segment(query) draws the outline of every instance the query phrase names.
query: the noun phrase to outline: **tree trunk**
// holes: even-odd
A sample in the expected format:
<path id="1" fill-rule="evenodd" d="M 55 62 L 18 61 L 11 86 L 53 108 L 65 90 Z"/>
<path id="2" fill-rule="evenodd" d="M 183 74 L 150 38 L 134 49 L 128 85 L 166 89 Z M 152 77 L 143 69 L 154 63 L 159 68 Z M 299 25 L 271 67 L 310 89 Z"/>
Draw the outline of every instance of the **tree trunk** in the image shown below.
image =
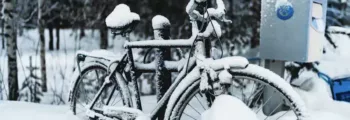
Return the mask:
<path id="1" fill-rule="evenodd" d="M 101 40 L 100 44 L 100 48 L 103 49 L 107 49 L 108 45 L 108 28 L 104 25 L 102 25 L 99 30 L 100 32 L 100 42 Z"/>
<path id="2" fill-rule="evenodd" d="M 5 24 L 4 26 L 4 24 L 5 22 L 3 18 L 1 21 L 2 26 L 1 24 L 2 28 L 1 26 L 1 31 L 3 36 L 1 37 L 2 39 L 2 49 L 5 49 L 5 42 L 4 29 Z"/>
<path id="3" fill-rule="evenodd" d="M 49 49 L 50 51 L 54 50 L 54 41 L 53 30 L 53 26 L 51 25 L 50 24 L 48 28 L 49 30 Z"/>
<path id="4" fill-rule="evenodd" d="M 83 39 L 81 38 L 85 37 L 86 33 L 85 35 L 85 29 L 82 25 L 80 28 L 80 32 L 79 39 Z"/>
<path id="5" fill-rule="evenodd" d="M 60 48 L 60 26 L 58 25 L 56 25 L 56 49 L 59 50 Z"/>
<path id="6" fill-rule="evenodd" d="M 17 47 L 17 45 L 15 20 L 13 20 L 13 7 L 12 2 L 14 1 L 8 0 L 3 0 L 3 15 L 5 29 L 4 32 L 4 36 L 7 42 L 7 46 L 8 64 L 8 80 L 9 94 L 8 99 L 11 100 L 17 100 L 18 98 L 19 93 L 18 92 L 18 78 L 17 59 L 16 53 Z"/>
<path id="7" fill-rule="evenodd" d="M 42 9 L 43 0 L 38 0 L 38 25 L 40 40 L 40 54 L 41 68 L 41 72 L 42 86 L 42 90 L 43 92 L 47 92 L 47 83 L 46 72 L 46 68 L 45 51 L 45 40 L 44 31 L 45 27 L 44 26 L 45 24 L 43 19 L 42 18 L 42 12 L 41 7 Z"/>

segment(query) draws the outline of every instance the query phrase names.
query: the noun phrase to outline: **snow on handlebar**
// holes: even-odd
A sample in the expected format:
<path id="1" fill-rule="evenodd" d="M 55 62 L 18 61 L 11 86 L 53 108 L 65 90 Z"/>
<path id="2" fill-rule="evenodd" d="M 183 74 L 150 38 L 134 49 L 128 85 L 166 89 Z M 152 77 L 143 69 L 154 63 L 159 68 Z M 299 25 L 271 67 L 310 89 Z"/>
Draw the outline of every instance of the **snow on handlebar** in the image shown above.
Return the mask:
<path id="1" fill-rule="evenodd" d="M 225 17 L 226 10 L 225 9 L 224 2 L 221 0 L 216 0 L 217 6 L 217 8 L 209 8 L 205 11 L 204 15 L 200 14 L 196 9 L 199 5 L 200 3 L 207 2 L 206 0 L 190 0 L 186 7 L 186 11 L 188 14 L 190 18 L 192 26 L 192 31 L 193 35 L 197 35 L 196 34 L 200 37 L 202 37 L 206 38 L 212 35 L 219 38 L 220 36 L 221 38 L 222 33 L 220 24 L 215 20 L 217 20 L 227 23 L 232 23 L 232 21 L 231 20 L 227 20 Z M 199 29 L 197 23 L 197 21 L 205 22 L 209 22 L 204 32 L 200 33 L 199 34 Z M 217 18 L 214 20 L 210 19 L 212 17 Z"/>
<path id="2" fill-rule="evenodd" d="M 200 14 L 196 9 L 197 8 L 199 3 L 202 3 L 207 1 L 205 0 L 190 0 L 186 7 L 186 11 L 189 15 L 191 20 L 205 21 L 209 17 L 214 17 L 219 20 L 226 23 L 232 23 L 232 21 L 225 18 L 225 14 L 226 12 L 224 2 L 221 0 L 216 0 L 217 6 L 217 8 L 208 8 L 204 14 L 205 15 Z"/>

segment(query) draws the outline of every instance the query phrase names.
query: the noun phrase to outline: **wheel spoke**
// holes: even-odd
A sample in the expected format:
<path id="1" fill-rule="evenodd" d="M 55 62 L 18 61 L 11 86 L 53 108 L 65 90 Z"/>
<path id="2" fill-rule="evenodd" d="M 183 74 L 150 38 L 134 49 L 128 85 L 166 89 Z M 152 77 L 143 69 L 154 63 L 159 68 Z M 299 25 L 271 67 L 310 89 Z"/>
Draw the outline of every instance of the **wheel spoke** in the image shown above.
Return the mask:
<path id="1" fill-rule="evenodd" d="M 191 104 L 187 104 L 200 115 L 202 114 L 194 108 Z"/>
<path id="2" fill-rule="evenodd" d="M 195 97 L 200 104 L 205 111 L 206 109 L 202 103 L 195 94 Z"/>
<path id="3" fill-rule="evenodd" d="M 123 99 L 119 99 L 116 103 L 112 104 L 115 105 L 121 101 Z"/>
<path id="4" fill-rule="evenodd" d="M 185 115 L 193 119 L 194 120 L 198 120 L 192 116 L 189 115 L 185 113 L 183 114 Z"/>
<path id="5" fill-rule="evenodd" d="M 277 107 L 273 109 L 273 111 L 267 116 L 266 117 L 264 120 L 265 120 L 275 112 L 282 104 L 283 103 L 279 103 Z"/>
<path id="6" fill-rule="evenodd" d="M 272 97 L 271 95 L 267 100 L 262 106 L 256 113 L 258 113 L 262 108 L 263 110 L 263 108 L 268 102 Z"/>
<path id="7" fill-rule="evenodd" d="M 95 75 L 96 73 L 97 80 L 99 80 L 99 75 L 96 69 L 95 71 Z"/>
<path id="8" fill-rule="evenodd" d="M 255 87 L 255 84 L 253 84 L 253 86 L 251 90 L 251 94 L 248 98 L 249 101 L 254 94 L 253 92 Z"/>
<path id="9" fill-rule="evenodd" d="M 257 104 L 257 103 L 260 99 L 263 93 L 263 90 L 262 92 L 263 89 L 261 89 L 256 92 L 258 94 L 258 98 L 257 96 L 256 101 L 253 101 L 255 97 L 250 98 L 252 99 L 251 102 L 255 102 L 253 104 L 251 103 L 248 104 L 248 106 L 254 105 Z M 262 87 L 264 88 L 266 86 Z M 255 96 L 255 95 L 254 94 L 254 96 Z"/>
<path id="10" fill-rule="evenodd" d="M 279 119 L 288 113 L 290 111 L 286 111 L 286 112 L 277 118 L 277 120 Z"/>
<path id="11" fill-rule="evenodd" d="M 92 99 L 88 99 L 90 98 L 86 95 L 88 94 L 84 92 L 84 93 L 82 93 L 83 94 L 84 94 L 84 100 L 83 98 L 84 103 L 87 102 L 88 102 Z M 80 93 L 82 92 L 81 91 L 78 87 L 77 92 L 78 93 Z M 78 96 L 81 97 L 83 96 Z M 85 89 L 84 91 L 86 91 Z M 80 99 L 81 99 L 81 98 L 80 97 Z M 81 95 L 81 94 L 80 94 L 80 95 Z"/>

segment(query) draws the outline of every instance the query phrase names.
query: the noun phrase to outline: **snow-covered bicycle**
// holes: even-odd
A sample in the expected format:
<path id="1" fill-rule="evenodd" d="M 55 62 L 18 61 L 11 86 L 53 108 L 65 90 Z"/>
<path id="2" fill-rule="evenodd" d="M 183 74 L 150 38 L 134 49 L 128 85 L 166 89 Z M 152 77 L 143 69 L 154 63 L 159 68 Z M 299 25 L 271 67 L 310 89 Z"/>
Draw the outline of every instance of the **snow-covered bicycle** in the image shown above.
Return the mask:
<path id="1" fill-rule="evenodd" d="M 142 116 L 147 116 L 151 119 L 179 120 L 196 119 L 200 119 L 202 112 L 209 108 L 217 95 L 225 94 L 232 95 L 240 99 L 250 108 L 255 111 L 260 119 L 270 119 L 275 120 L 287 115 L 293 115 L 294 119 L 303 120 L 308 116 L 303 102 L 293 88 L 279 76 L 268 70 L 259 66 L 252 64 L 245 58 L 236 56 L 214 60 L 207 54 L 210 49 L 205 44 L 210 37 L 219 38 L 221 35 L 221 30 L 219 22 L 232 22 L 225 19 L 225 10 L 223 0 L 216 0 L 217 8 L 207 8 L 207 0 L 191 0 L 186 7 L 186 11 L 190 16 L 192 28 L 192 37 L 185 40 L 152 40 L 131 42 L 125 43 L 126 53 L 122 58 L 116 60 L 115 56 L 108 54 L 104 51 L 100 51 L 92 53 L 79 52 L 77 55 L 78 69 L 72 77 L 72 86 L 69 99 L 73 113 L 83 118 L 90 119 L 104 119 L 108 120 L 119 119 L 138 119 Z M 164 68 L 173 72 L 178 72 L 178 75 L 172 83 L 170 87 L 159 101 L 155 108 L 152 112 L 147 114 L 142 112 L 142 108 L 137 79 L 142 73 L 151 72 L 155 72 L 157 69 L 154 62 L 146 64 L 134 61 L 132 48 L 194 48 L 194 52 L 193 57 L 184 58 L 178 61 L 164 61 Z M 134 29 L 140 19 L 138 15 L 130 12 L 129 8 L 126 5 L 122 4 L 117 6 L 113 12 L 106 19 L 107 26 L 111 28 L 114 34 L 120 34 L 128 38 L 128 34 Z M 267 102 L 274 98 L 264 95 L 266 88 L 272 90 L 282 98 L 285 102 L 280 103 L 268 113 L 263 110 Z M 160 16 L 152 26 L 163 25 L 166 23 Z M 203 22 L 202 26 L 198 28 L 197 21 Z M 203 14 L 197 11 L 198 8 L 203 8 Z M 84 63 L 81 67 L 79 66 L 82 61 Z M 280 112 L 276 113 L 278 109 Z"/>

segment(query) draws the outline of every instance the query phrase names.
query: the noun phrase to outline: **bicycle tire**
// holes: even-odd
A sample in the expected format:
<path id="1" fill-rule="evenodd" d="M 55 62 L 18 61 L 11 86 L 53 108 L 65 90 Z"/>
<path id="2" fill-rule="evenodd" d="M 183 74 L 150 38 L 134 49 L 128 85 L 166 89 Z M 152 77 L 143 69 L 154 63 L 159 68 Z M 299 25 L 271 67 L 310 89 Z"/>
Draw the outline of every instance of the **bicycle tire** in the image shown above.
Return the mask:
<path id="1" fill-rule="evenodd" d="M 77 101 L 78 89 L 80 82 L 81 84 L 82 79 L 80 79 L 80 76 L 79 71 L 74 71 L 76 72 L 74 76 L 73 74 L 72 81 L 72 87 L 70 91 L 69 98 L 70 104 L 70 108 L 74 115 L 76 115 Z M 107 74 L 107 65 L 104 64 L 99 62 L 93 62 L 92 64 L 88 64 L 84 66 L 81 67 L 81 74 L 82 76 L 87 73 L 87 72 L 92 71 L 97 69 L 105 71 Z M 125 103 L 123 94 L 120 94 L 122 98 L 121 100 L 123 100 L 123 105 L 127 105 Z M 116 84 L 119 89 L 118 92 L 122 92 L 121 91 L 120 89 L 124 88 L 122 86 L 121 88 L 119 84 Z"/>
<path id="2" fill-rule="evenodd" d="M 252 78 L 258 80 L 263 83 L 267 84 L 271 86 L 281 94 L 282 94 L 286 101 L 287 99 L 289 103 L 290 103 L 292 108 L 291 108 L 294 112 L 298 120 L 305 120 L 308 116 L 305 105 L 300 97 L 286 81 L 277 75 L 273 73 L 273 72 L 259 66 L 250 64 L 244 69 L 240 70 L 236 69 L 232 69 L 228 70 L 230 74 L 234 77 L 236 77 L 240 76 Z M 179 94 L 174 94 L 169 98 L 171 99 L 168 103 L 165 115 L 165 119 L 168 120 L 176 120 L 180 119 L 183 111 L 193 95 L 195 95 L 194 93 L 198 92 L 199 90 L 200 79 L 196 77 L 196 80 L 192 80 L 192 82 L 183 82 L 178 85 L 181 86 L 187 86 L 185 87 L 180 87 L 175 89 L 174 93 L 181 93 Z M 269 80 L 273 78 L 277 80 Z"/>

